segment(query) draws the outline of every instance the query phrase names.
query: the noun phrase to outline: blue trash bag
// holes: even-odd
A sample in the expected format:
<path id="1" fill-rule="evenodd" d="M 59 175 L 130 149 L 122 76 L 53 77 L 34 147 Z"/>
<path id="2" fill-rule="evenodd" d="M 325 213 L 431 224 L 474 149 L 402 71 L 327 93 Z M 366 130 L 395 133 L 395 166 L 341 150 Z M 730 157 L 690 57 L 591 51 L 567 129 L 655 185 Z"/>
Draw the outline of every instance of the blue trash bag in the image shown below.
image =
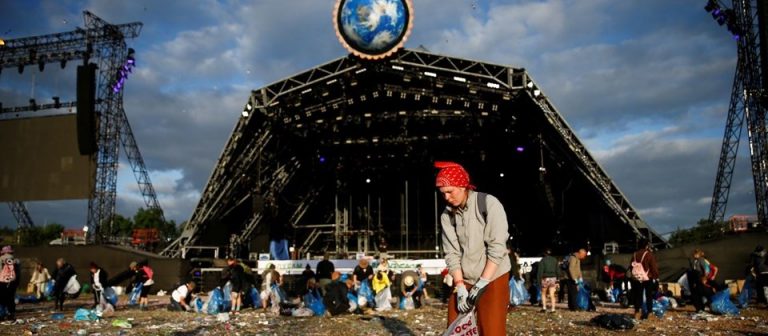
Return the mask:
<path id="1" fill-rule="evenodd" d="M 589 308 L 590 292 L 590 287 L 583 283 L 579 283 L 578 286 L 577 298 L 576 303 L 577 301 L 577 307 L 582 310 L 586 310 Z"/>
<path id="2" fill-rule="evenodd" d="M 354 303 L 354 305 L 357 305 L 357 296 L 354 292 L 350 291 L 347 294 L 347 296 L 348 300 Z"/>
<path id="3" fill-rule="evenodd" d="M 510 292 L 510 304 L 513 306 L 518 306 L 522 304 L 529 299 L 529 295 L 524 285 L 524 280 L 516 280 L 513 278 L 509 280 Z"/>
<path id="4" fill-rule="evenodd" d="M 712 300 L 710 306 L 711 311 L 715 314 L 726 315 L 738 315 L 740 312 L 736 306 L 730 299 L 730 290 L 726 288 L 712 296 Z"/>
<path id="5" fill-rule="evenodd" d="M 260 308 L 262 305 L 260 294 L 256 288 L 251 288 L 249 292 L 249 296 L 251 300 L 251 302 L 254 308 Z"/>
<path id="6" fill-rule="evenodd" d="M 74 316 L 74 320 L 77 321 L 94 321 L 98 320 L 98 317 L 93 310 L 83 309 L 85 308 L 80 308 L 78 309 L 77 309 Z"/>
<path id="7" fill-rule="evenodd" d="M 17 294 L 16 301 L 19 303 L 36 303 L 38 302 L 38 298 L 33 294 L 29 295 L 25 295 L 19 296 Z"/>
<path id="8" fill-rule="evenodd" d="M 664 316 L 664 315 L 671 305 L 669 298 L 662 296 L 655 300 L 654 299 L 652 310 L 655 315 L 660 318 Z"/>
<path id="9" fill-rule="evenodd" d="M 223 292 L 219 287 L 209 293 L 209 298 L 207 304 L 207 313 L 212 315 L 216 315 L 222 311 L 223 299 Z"/>
<path id="10" fill-rule="evenodd" d="M 315 316 L 324 316 L 326 309 L 323 302 L 322 298 L 318 293 L 314 293 L 310 292 L 304 296 L 305 306 L 312 310 Z"/>
<path id="11" fill-rule="evenodd" d="M 284 291 L 281 287 L 276 284 L 273 284 L 271 288 L 274 297 L 276 297 L 279 301 L 276 303 L 273 302 L 272 305 L 277 304 L 280 302 L 286 301 L 287 297 L 286 293 Z"/>
<path id="12" fill-rule="evenodd" d="M 403 296 L 400 301 L 399 308 L 402 310 L 410 310 L 415 309 L 415 303 L 413 297 L 409 296 L 407 297 Z"/>
<path id="13" fill-rule="evenodd" d="M 205 305 L 203 301 L 200 297 L 195 297 L 190 303 L 189 305 L 194 312 L 201 313 L 206 312 L 204 311 Z"/>
<path id="14" fill-rule="evenodd" d="M 228 283 L 223 287 L 222 291 L 223 295 L 223 299 L 222 303 L 221 312 L 227 312 L 231 310 L 232 308 L 232 300 L 231 296 L 232 290 L 232 286 L 230 282 L 226 282 Z"/>
<path id="15" fill-rule="evenodd" d="M 204 303 L 202 299 L 200 297 L 196 297 L 194 301 L 194 307 L 196 310 L 196 312 L 203 312 Z"/>
<path id="16" fill-rule="evenodd" d="M 535 301 L 536 303 L 540 303 L 542 299 L 541 287 L 540 284 L 535 284 L 537 285 L 533 285 L 534 289 L 535 297 Z M 534 301 L 532 297 L 530 301 Z"/>
<path id="17" fill-rule="evenodd" d="M 612 298 L 611 303 L 615 303 L 617 302 L 621 292 L 619 288 L 614 287 L 611 291 L 612 295 Z"/>
<path id="18" fill-rule="evenodd" d="M 756 293 L 755 289 L 752 286 L 752 282 L 755 279 L 750 276 L 748 276 L 744 283 L 744 285 L 738 299 L 739 308 L 747 308 L 750 301 L 755 295 Z"/>
<path id="19" fill-rule="evenodd" d="M 112 304 L 113 307 L 117 307 L 118 297 L 116 293 L 112 287 L 107 287 L 103 292 L 102 294 L 108 303 Z"/>
<path id="20" fill-rule="evenodd" d="M 361 282 L 360 288 L 358 291 L 358 297 L 364 297 L 369 305 L 375 305 L 375 295 L 369 284 L 367 280 L 365 280 Z"/>
<path id="21" fill-rule="evenodd" d="M 141 290 L 143 289 L 143 285 L 144 284 L 140 283 L 134 287 L 130 295 L 129 305 L 137 305 L 139 301 Z"/>
<path id="22" fill-rule="evenodd" d="M 53 280 L 48 280 L 50 281 L 46 282 L 44 289 L 44 294 L 43 292 L 44 297 L 52 297 L 53 295 L 53 291 L 55 286 Z"/>

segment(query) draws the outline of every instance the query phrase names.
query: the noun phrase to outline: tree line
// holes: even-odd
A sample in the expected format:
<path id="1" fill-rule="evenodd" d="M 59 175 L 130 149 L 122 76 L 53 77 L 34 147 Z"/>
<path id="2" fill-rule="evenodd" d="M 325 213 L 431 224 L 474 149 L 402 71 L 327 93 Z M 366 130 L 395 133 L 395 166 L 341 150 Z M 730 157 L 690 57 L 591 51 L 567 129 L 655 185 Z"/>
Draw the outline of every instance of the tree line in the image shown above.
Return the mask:
<path id="1" fill-rule="evenodd" d="M 163 220 L 159 209 L 149 209 L 139 208 L 135 214 L 131 217 L 127 217 L 119 214 L 115 214 L 111 225 L 107 223 L 101 225 L 101 232 L 109 236 L 122 237 L 130 237 L 135 229 L 144 229 L 153 228 L 158 229 L 161 235 L 166 241 L 176 239 L 180 233 L 180 227 L 172 220 Z M 3 242 L 18 244 L 29 246 L 46 245 L 51 241 L 61 237 L 61 233 L 65 230 L 65 226 L 55 222 L 45 225 L 22 229 L 0 228 L 0 236 Z"/>
<path id="2" fill-rule="evenodd" d="M 699 243 L 724 237 L 728 231 L 728 222 L 720 221 L 711 221 L 707 219 L 702 219 L 697 222 L 696 226 L 686 229 L 681 229 L 679 228 L 671 234 L 669 241 L 673 246 L 678 246 L 693 243 Z"/>

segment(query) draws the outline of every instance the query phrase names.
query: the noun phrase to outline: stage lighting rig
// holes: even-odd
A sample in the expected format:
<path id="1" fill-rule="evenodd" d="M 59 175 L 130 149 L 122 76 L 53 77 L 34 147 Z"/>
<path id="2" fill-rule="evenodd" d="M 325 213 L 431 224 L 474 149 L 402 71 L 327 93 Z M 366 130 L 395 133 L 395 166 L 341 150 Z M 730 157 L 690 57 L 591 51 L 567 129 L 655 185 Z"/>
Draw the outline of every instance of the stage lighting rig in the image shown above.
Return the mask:
<path id="1" fill-rule="evenodd" d="M 126 59 L 122 67 L 118 70 L 116 81 L 112 88 L 114 93 L 118 93 L 122 88 L 126 79 L 127 79 L 129 74 L 132 73 L 132 70 L 135 66 L 136 61 L 135 58 L 135 50 L 132 48 L 128 48 Z"/>
<path id="2" fill-rule="evenodd" d="M 734 39 L 739 40 L 743 35 L 743 31 L 739 25 L 735 11 L 733 9 L 723 8 L 718 1 L 714 0 L 709 0 L 707 4 L 704 9 L 711 14 L 714 20 L 720 25 L 726 25 L 727 29 L 731 32 Z"/>

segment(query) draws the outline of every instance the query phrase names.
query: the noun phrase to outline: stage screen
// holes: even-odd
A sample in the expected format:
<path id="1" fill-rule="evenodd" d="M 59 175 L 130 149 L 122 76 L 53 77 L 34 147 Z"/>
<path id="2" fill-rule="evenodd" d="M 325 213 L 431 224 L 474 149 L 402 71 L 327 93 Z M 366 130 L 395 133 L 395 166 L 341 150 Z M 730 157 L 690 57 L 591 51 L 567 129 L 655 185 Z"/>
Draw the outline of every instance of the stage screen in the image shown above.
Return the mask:
<path id="1" fill-rule="evenodd" d="M 96 168 L 95 157 L 79 155 L 77 141 L 76 114 L 54 116 L 0 120 L 0 202 L 19 201 L 82 199 L 89 198 L 94 187 Z"/>

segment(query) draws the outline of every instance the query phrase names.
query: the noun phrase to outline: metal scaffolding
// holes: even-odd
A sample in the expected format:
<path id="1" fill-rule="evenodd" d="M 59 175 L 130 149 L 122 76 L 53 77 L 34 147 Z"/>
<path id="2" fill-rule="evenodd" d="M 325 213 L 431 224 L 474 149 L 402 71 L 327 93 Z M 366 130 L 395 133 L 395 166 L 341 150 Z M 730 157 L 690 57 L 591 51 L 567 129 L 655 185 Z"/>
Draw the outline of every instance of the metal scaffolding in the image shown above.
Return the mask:
<path id="1" fill-rule="evenodd" d="M 737 40 L 737 64 L 731 94 L 730 102 L 709 215 L 709 220 L 713 222 L 724 221 L 737 155 L 745 120 L 749 146 L 757 215 L 760 224 L 765 228 L 768 222 L 768 130 L 766 130 L 765 87 L 768 83 L 761 79 L 761 63 L 765 62 L 766 55 L 760 54 L 764 49 L 765 30 L 757 27 L 766 27 L 765 17 L 761 17 L 767 6 L 763 0 L 733 0 L 731 9 L 722 6 L 719 1 L 710 1 L 706 8 L 721 25 L 727 22 L 728 28 Z M 768 68 L 763 64 L 763 73 Z"/>
<path id="2" fill-rule="evenodd" d="M 162 212 L 145 166 L 123 107 L 123 92 L 115 86 L 120 80 L 120 74 L 124 69 L 129 52 L 125 40 L 138 37 L 143 23 L 137 22 L 116 25 L 109 23 L 90 12 L 84 10 L 85 27 L 68 32 L 6 40 L 4 46 L 0 47 L 0 68 L 16 68 L 22 73 L 25 66 L 36 65 L 42 72 L 45 64 L 59 63 L 63 69 L 68 61 L 82 60 L 84 65 L 95 60 L 98 70 L 95 110 L 98 114 L 98 126 L 96 160 L 97 164 L 95 188 L 89 199 L 87 226 L 92 237 L 103 238 L 109 236 L 115 210 L 117 176 L 120 144 L 124 148 L 147 207 L 160 210 L 162 217 Z M 50 104 L 2 108 L 1 113 L 10 113 L 77 106 L 75 102 L 58 103 Z M 22 202 L 11 208 L 24 209 Z M 26 225 L 16 216 L 20 226 Z"/>

